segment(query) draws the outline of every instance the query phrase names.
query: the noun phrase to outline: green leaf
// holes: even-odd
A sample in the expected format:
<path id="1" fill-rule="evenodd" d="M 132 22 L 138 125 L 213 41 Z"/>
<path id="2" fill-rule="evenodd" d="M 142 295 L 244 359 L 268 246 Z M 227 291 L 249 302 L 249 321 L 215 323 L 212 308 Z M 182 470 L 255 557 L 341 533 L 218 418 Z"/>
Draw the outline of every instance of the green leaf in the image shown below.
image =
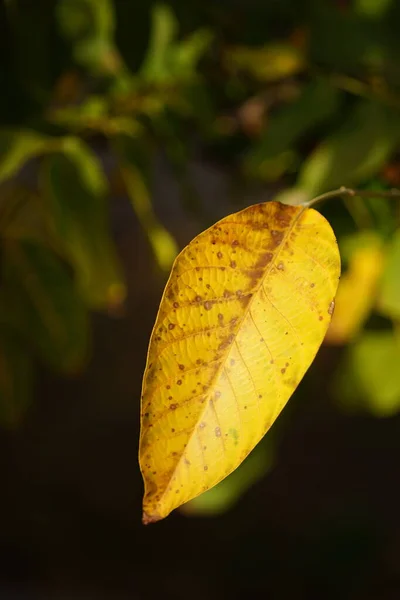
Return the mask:
<path id="1" fill-rule="evenodd" d="M 371 101 L 364 100 L 359 102 L 343 126 L 335 133 L 322 142 L 306 161 L 299 176 L 299 186 L 312 197 L 341 185 L 355 185 L 376 174 L 385 162 L 400 144 L 400 117 L 399 113 Z"/>
<path id="2" fill-rule="evenodd" d="M 144 81 L 156 83 L 164 83 L 172 78 L 189 78 L 194 76 L 196 65 L 211 43 L 212 33 L 205 29 L 199 29 L 183 41 L 175 41 L 178 28 L 178 23 L 171 9 L 168 5 L 161 3 L 154 6 L 152 12 L 152 22 L 150 39 L 146 55 L 139 73 L 139 78 Z"/>
<path id="3" fill-rule="evenodd" d="M 135 139 L 126 135 L 119 135 L 114 140 L 115 149 L 120 161 L 122 176 L 131 202 L 137 216 L 148 238 L 158 264 L 163 270 L 169 271 L 178 252 L 177 244 L 171 235 L 158 219 L 153 209 L 149 187 L 149 169 L 144 156 L 143 150 Z"/>
<path id="4" fill-rule="evenodd" d="M 0 215 L 0 236 L 5 239 L 21 240 L 22 239 L 34 241 L 48 245 L 52 244 L 50 233 L 47 224 L 47 216 L 44 210 L 43 202 L 39 195 L 14 180 L 3 185 L 1 192 Z"/>
<path id="5" fill-rule="evenodd" d="M 30 356 L 19 339 L 9 331 L 1 330 L 0 333 L 0 425 L 8 427 L 15 427 L 20 421 L 31 402 L 33 378 L 33 368 Z"/>
<path id="6" fill-rule="evenodd" d="M 64 267 L 53 253 L 44 247 L 30 242 L 9 242 L 4 242 L 2 270 L 3 279 L 2 296 L 2 316 L 36 351 L 42 360 L 57 370 L 68 373 L 73 373 L 81 369 L 87 360 L 89 348 L 88 319 L 87 312 L 73 285 L 73 281 Z"/>
<path id="7" fill-rule="evenodd" d="M 381 283 L 378 304 L 379 310 L 385 315 L 396 320 L 400 320 L 400 229 L 397 229 L 387 252 L 387 258 Z"/>
<path id="8" fill-rule="evenodd" d="M 52 150 L 57 142 L 51 138 L 29 130 L 10 130 L 4 129 L 0 131 L 0 183 L 14 176 L 24 165 L 29 160 L 39 155 Z"/>
<path id="9" fill-rule="evenodd" d="M 122 61 L 114 43 L 115 19 L 112 0 L 60 0 L 57 4 L 56 13 L 61 32 L 73 45 L 75 60 L 87 68 L 99 73 L 117 73 L 122 67 Z"/>
<path id="10" fill-rule="evenodd" d="M 82 142 L 75 138 L 68 138 L 63 145 L 64 153 L 55 154 L 47 158 L 44 165 L 44 189 L 51 218 L 51 224 L 55 235 L 59 238 L 64 255 L 74 266 L 79 290 L 88 305 L 94 308 L 118 308 L 124 301 L 126 292 L 120 266 L 112 240 L 110 236 L 107 206 L 105 200 L 107 182 L 96 155 Z"/>
<path id="11" fill-rule="evenodd" d="M 390 8 L 394 0 L 355 0 L 354 5 L 354 11 L 360 14 L 360 16 L 369 18 L 370 19 L 377 19 L 382 18 L 385 14 Z"/>
<path id="12" fill-rule="evenodd" d="M 226 57 L 226 61 L 228 68 L 232 71 L 241 71 L 246 72 L 256 79 L 263 82 L 275 81 L 289 77 L 297 73 L 305 67 L 304 58 L 299 49 L 284 43 L 273 43 L 260 47 L 237 46 L 228 49 Z"/>
<path id="13" fill-rule="evenodd" d="M 375 332 L 365 332 L 363 336 L 349 348 L 339 374 L 336 389 L 336 393 L 339 403 L 345 408 L 356 409 L 362 407 L 377 416 L 389 416 L 396 413 L 400 408 L 400 343 L 392 331 L 377 331 Z"/>
<path id="14" fill-rule="evenodd" d="M 245 168 L 253 175 L 269 180 L 273 180 L 282 175 L 293 162 L 293 147 L 304 134 L 330 117 L 338 110 L 340 98 L 340 92 L 323 80 L 317 80 L 308 85 L 303 91 L 299 99 L 295 102 L 282 108 L 277 114 L 273 114 L 269 119 L 265 133 L 258 143 L 254 144 L 245 160 Z"/>
<path id="15" fill-rule="evenodd" d="M 140 73 L 141 78 L 150 81 L 161 81 L 166 79 L 169 75 L 168 56 L 178 28 L 176 19 L 170 7 L 165 4 L 160 3 L 155 5 L 152 10 L 152 19 L 151 34 L 148 49 Z"/>
<path id="16" fill-rule="evenodd" d="M 176 45 L 172 50 L 171 55 L 172 70 L 174 75 L 181 78 L 189 78 L 194 75 L 197 64 L 211 44 L 212 36 L 211 32 L 205 29 L 200 29 L 192 34 L 190 37 Z"/>

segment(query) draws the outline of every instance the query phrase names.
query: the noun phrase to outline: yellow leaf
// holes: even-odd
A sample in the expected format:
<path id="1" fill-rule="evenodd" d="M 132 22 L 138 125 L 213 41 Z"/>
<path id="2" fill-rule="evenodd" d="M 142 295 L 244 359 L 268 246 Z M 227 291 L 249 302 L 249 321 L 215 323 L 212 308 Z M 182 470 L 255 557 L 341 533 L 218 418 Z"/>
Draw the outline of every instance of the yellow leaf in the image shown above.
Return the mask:
<path id="1" fill-rule="evenodd" d="M 327 221 L 316 210 L 270 202 L 253 206 L 227 217 L 195 238 L 177 257 L 164 293 L 151 338 L 143 384 L 140 462 L 145 484 L 143 521 L 149 523 L 164 518 L 174 509 L 218 483 L 239 465 L 269 429 L 309 367 L 323 339 L 330 321 L 340 270 L 340 259 L 335 237 Z"/>
<path id="2" fill-rule="evenodd" d="M 368 317 L 375 303 L 378 283 L 382 272 L 384 257 L 381 243 L 378 237 L 371 235 L 368 239 L 368 244 L 355 249 L 350 259 L 348 271 L 343 276 L 340 282 L 335 303 L 335 311 L 331 323 L 324 341 L 328 344 L 339 345 L 347 343 L 355 337 Z"/>

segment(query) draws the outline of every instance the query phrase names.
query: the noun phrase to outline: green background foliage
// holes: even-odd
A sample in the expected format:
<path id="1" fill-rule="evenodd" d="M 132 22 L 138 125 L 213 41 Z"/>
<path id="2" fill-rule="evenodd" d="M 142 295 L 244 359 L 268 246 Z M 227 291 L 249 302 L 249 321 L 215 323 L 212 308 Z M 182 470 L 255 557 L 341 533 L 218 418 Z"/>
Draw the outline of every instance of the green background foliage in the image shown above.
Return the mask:
<path id="1" fill-rule="evenodd" d="M 397 557 L 400 550 L 396 504 L 400 499 L 393 480 L 400 456 L 399 428 L 400 386 L 400 202 L 379 198 L 335 200 L 320 207 L 337 233 L 345 272 L 353 273 L 355 284 L 349 306 L 366 293 L 354 259 L 362 241 L 370 250 L 379 238 L 383 265 L 369 293 L 367 314 L 353 311 L 354 333 L 337 344 L 324 346 L 309 373 L 272 431 L 243 465 L 217 487 L 194 501 L 151 534 L 139 527 L 141 486 L 136 459 L 140 385 L 149 334 L 163 286 L 177 251 L 197 233 L 228 213 L 274 197 L 294 204 L 344 184 L 374 192 L 400 186 L 400 4 L 394 0 L 173 1 L 164 4 L 139 0 L 0 0 L 0 274 L 0 445 L 5 474 L 0 525 L 0 586 L 26 585 L 27 595 L 50 589 L 52 596 L 86 594 L 98 598 L 137 597 L 184 596 L 215 598 L 227 595 L 240 598 L 259 592 L 274 598 L 345 598 L 393 598 L 400 592 Z M 158 546 L 172 557 L 149 565 L 149 556 Z"/>

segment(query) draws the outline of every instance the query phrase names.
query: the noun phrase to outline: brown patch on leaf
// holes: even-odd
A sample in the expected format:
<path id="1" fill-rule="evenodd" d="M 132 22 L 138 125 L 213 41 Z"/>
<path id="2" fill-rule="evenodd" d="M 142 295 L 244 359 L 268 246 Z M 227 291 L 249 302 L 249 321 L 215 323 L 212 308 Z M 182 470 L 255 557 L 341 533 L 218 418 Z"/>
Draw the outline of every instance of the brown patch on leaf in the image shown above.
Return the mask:
<path id="1" fill-rule="evenodd" d="M 233 335 L 235 334 L 231 334 L 229 335 L 223 339 L 219 345 L 218 349 L 221 350 L 223 350 L 230 346 L 230 345 L 233 341 L 235 336 Z"/>

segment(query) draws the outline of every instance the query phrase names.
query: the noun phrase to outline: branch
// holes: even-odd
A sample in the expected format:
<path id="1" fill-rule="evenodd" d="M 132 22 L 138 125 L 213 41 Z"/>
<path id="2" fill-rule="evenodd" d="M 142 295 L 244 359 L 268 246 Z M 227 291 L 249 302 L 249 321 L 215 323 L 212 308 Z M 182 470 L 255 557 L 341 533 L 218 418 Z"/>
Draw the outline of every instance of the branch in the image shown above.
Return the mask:
<path id="1" fill-rule="evenodd" d="M 357 196 L 363 198 L 374 198 L 378 197 L 383 198 L 396 198 L 400 199 L 400 190 L 396 189 L 392 189 L 387 191 L 356 190 L 343 186 L 337 189 L 323 194 L 318 196 L 311 200 L 304 203 L 303 206 L 309 208 L 320 202 L 333 198 L 338 197 L 355 197 Z"/>

